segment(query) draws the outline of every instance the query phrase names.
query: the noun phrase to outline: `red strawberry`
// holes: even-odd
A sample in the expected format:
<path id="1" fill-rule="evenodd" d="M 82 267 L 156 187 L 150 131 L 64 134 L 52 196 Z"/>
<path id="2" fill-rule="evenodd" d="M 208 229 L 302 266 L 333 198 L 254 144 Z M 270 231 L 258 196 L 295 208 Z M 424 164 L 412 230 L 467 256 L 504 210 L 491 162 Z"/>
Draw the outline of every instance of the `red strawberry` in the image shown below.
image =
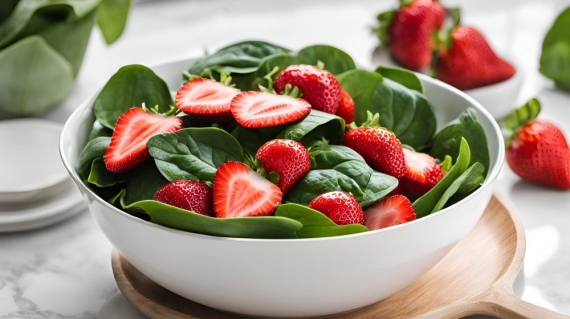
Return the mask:
<path id="1" fill-rule="evenodd" d="M 413 206 L 409 199 L 402 195 L 395 195 L 383 199 L 366 208 L 364 212 L 364 217 L 365 221 L 364 224 L 369 230 L 373 230 L 385 228 L 391 226 L 402 224 L 416 219 L 416 215 Z"/>
<path id="2" fill-rule="evenodd" d="M 291 65 L 283 70 L 276 78 L 274 82 L 274 88 L 280 94 L 284 93 L 287 83 L 294 87 L 298 87 L 302 94 L 302 98 L 309 102 L 313 108 L 331 114 L 335 114 L 338 108 L 341 99 L 340 94 L 341 88 L 339 83 L 335 76 L 331 73 L 311 65 Z"/>
<path id="3" fill-rule="evenodd" d="M 336 115 L 344 119 L 345 123 L 349 124 L 353 122 L 355 118 L 355 104 L 352 98 L 345 90 L 341 89 L 341 98 L 338 109 L 337 110 Z"/>
<path id="4" fill-rule="evenodd" d="M 262 177 L 243 163 L 230 161 L 225 163 L 219 167 L 215 175 L 214 182 L 214 208 L 217 218 L 236 217 L 265 216 L 272 214 L 275 211 L 276 207 L 282 200 L 282 193 L 278 186 L 274 184 Z"/>
<path id="5" fill-rule="evenodd" d="M 400 194 L 403 194 L 409 197 L 418 197 L 426 193 L 436 185 L 444 176 L 444 172 L 434 158 L 427 154 L 417 152 L 405 148 L 403 149 L 406 168 L 406 172 L 404 176 L 400 181 L 398 186 Z"/>
<path id="6" fill-rule="evenodd" d="M 309 172 L 311 164 L 310 154 L 306 148 L 300 143 L 292 140 L 282 139 L 276 139 L 268 142 L 261 146 L 257 152 L 257 157 L 261 163 L 266 173 L 275 172 L 279 173 L 279 179 L 277 185 L 281 190 L 284 195 L 301 179 Z"/>
<path id="7" fill-rule="evenodd" d="M 360 127 L 350 126 L 350 128 L 343 137 L 342 144 L 354 150 L 361 155 L 370 166 L 375 169 L 399 179 L 404 176 L 406 170 L 402 146 L 400 142 L 393 132 L 383 127 L 377 126 L 363 126 Z M 371 122 L 372 125 L 377 124 L 377 119 Z M 371 121 L 369 113 L 369 120 L 362 125 L 368 125 L 367 122 Z"/>
<path id="8" fill-rule="evenodd" d="M 333 191 L 318 196 L 309 203 L 309 207 L 322 213 L 328 217 L 334 222 L 339 225 L 356 224 L 364 224 L 364 214 L 362 209 L 358 202 L 353 195 L 338 191 Z"/>
<path id="9" fill-rule="evenodd" d="M 153 114 L 147 113 L 143 108 L 131 108 L 119 117 L 116 123 L 111 139 L 110 145 L 106 151 L 104 158 L 107 170 L 114 173 L 123 173 L 132 169 L 145 161 L 150 157 L 146 145 L 147 141 L 154 135 L 174 132 L 182 128 L 182 120 L 176 117 L 168 117 L 158 114 Z"/>
<path id="10" fill-rule="evenodd" d="M 187 180 L 179 180 L 168 183 L 157 191 L 154 197 L 154 200 L 173 206 L 207 216 L 214 216 L 213 203 L 213 192 L 212 188 L 203 182 Z"/>
<path id="11" fill-rule="evenodd" d="M 480 32 L 471 27 L 458 26 L 451 33 L 452 41 L 451 48 L 443 48 L 440 53 L 436 66 L 437 78 L 458 88 L 464 90 L 480 87 L 503 81 L 511 77 L 515 74 L 515 68 L 508 62 L 497 56 Z"/>
<path id="12" fill-rule="evenodd" d="M 301 119 L 310 113 L 311 105 L 305 100 L 298 98 L 296 99 L 289 96 L 272 94 L 270 93 L 255 91 L 249 91 L 238 94 L 231 100 L 231 112 L 238 123 L 247 128 L 256 128 L 276 126 L 290 123 Z"/>
<path id="13" fill-rule="evenodd" d="M 542 184 L 551 187 L 565 189 L 570 189 L 570 150 L 563 134 L 559 128 L 554 124 L 541 120 L 535 120 L 523 126 L 516 134 L 507 149 L 506 155 L 507 161 L 512 171 L 523 179 Z"/>
<path id="14" fill-rule="evenodd" d="M 218 121 L 226 121 L 232 119 L 230 108 L 230 102 L 240 91 L 237 89 L 216 81 L 204 78 L 197 78 L 183 85 L 178 91 L 176 95 L 176 106 L 185 113 L 193 115 L 205 120 Z"/>
<path id="15" fill-rule="evenodd" d="M 394 12 L 393 11 L 381 14 L 378 17 L 380 24 L 378 31 L 383 44 L 389 48 L 390 52 L 395 59 L 406 68 L 414 70 L 418 70 L 430 64 L 433 50 L 435 45 L 432 39 L 432 33 L 440 28 L 445 18 L 445 11 L 437 0 L 418 0 L 414 1 L 400 1 L 405 3 L 398 11 Z"/>

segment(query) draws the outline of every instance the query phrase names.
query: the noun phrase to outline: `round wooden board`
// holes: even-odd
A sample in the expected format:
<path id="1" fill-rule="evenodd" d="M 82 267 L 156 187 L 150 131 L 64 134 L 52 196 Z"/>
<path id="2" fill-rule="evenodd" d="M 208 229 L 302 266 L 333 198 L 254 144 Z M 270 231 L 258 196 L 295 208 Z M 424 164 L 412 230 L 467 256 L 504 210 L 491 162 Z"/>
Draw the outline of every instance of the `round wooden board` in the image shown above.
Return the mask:
<path id="1" fill-rule="evenodd" d="M 494 196 L 491 200 L 480 220 L 468 236 L 463 240 L 439 263 L 403 290 L 379 302 L 364 308 L 336 316 L 343 319 L 410 318 L 457 318 L 477 314 L 493 315 L 502 318 L 568 318 L 554 312 L 533 306 L 518 299 L 512 292 L 512 284 L 521 267 L 524 256 L 525 244 L 524 230 L 518 218 L 512 209 L 506 207 L 503 201 Z M 129 302 L 142 313 L 153 319 L 226 319 L 245 318 L 215 310 L 179 296 L 153 282 L 135 268 L 116 251 L 112 251 L 112 262 L 115 278 L 122 293 Z"/>

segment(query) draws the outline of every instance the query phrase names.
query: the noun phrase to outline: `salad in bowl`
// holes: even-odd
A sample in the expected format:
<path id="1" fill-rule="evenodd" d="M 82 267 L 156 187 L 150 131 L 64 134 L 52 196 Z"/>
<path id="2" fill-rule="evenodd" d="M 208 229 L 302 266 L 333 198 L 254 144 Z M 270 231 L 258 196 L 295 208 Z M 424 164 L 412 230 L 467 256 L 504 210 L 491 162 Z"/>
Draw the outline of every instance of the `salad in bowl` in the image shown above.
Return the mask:
<path id="1" fill-rule="evenodd" d="M 256 316 L 291 317 L 328 315 L 366 306 L 400 290 L 441 259 L 474 226 L 490 198 L 493 183 L 503 162 L 504 150 L 499 128 L 490 115 L 476 102 L 458 90 L 436 80 L 398 68 L 380 67 L 373 71 L 358 69 L 350 56 L 339 49 L 325 45 L 310 46 L 294 52 L 274 44 L 260 41 L 247 41 L 230 45 L 204 58 L 167 63 L 151 69 L 140 65 L 123 66 L 96 95 L 84 103 L 69 119 L 62 135 L 61 148 L 63 161 L 86 198 L 96 221 L 119 252 L 148 278 L 184 297 L 221 310 Z"/>

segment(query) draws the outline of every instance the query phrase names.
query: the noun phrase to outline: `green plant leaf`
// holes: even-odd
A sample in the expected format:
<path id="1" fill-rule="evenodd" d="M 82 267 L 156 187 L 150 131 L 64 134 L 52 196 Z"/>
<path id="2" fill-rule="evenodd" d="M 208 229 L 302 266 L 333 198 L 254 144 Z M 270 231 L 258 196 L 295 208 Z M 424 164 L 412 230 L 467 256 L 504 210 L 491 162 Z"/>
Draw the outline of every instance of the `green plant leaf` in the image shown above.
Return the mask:
<path id="1" fill-rule="evenodd" d="M 217 128 L 209 127 L 211 128 L 187 128 L 173 133 L 157 135 L 153 136 L 147 143 L 148 151 L 154 159 L 159 170 L 169 181 L 184 179 L 189 180 L 213 181 L 217 168 L 227 161 L 235 161 L 244 162 L 245 158 L 242 148 L 238 141 L 231 135 L 225 131 Z"/>
<path id="2" fill-rule="evenodd" d="M 90 141 L 98 137 L 109 137 L 109 139 L 112 135 L 113 131 L 107 128 L 102 126 L 97 120 L 95 120 L 89 135 L 89 141 Z"/>
<path id="3" fill-rule="evenodd" d="M 557 85 L 566 90 L 570 90 L 570 33 L 567 31 L 570 30 L 570 6 L 559 15 L 545 37 L 542 46 L 542 52 L 540 60 L 540 72 L 546 76 L 553 79 Z"/>
<path id="4" fill-rule="evenodd" d="M 454 180 L 451 184 L 445 191 L 442 196 L 434 207 L 432 212 L 435 212 L 441 210 L 452 196 L 459 192 L 460 189 L 462 189 L 463 194 L 467 194 L 466 189 L 470 192 L 474 190 L 474 183 L 478 183 L 477 187 L 480 186 L 481 180 L 483 178 L 484 166 L 477 162 L 464 171 L 458 178 Z"/>
<path id="5" fill-rule="evenodd" d="M 377 16 L 378 26 L 372 29 L 372 30 L 377 36 L 381 42 L 384 47 L 388 47 L 390 40 L 389 27 L 392 23 L 392 22 L 396 13 L 395 9 L 390 11 L 382 12 Z"/>
<path id="6" fill-rule="evenodd" d="M 316 110 L 311 110 L 310 114 L 300 121 L 286 127 L 277 134 L 276 138 L 280 138 L 289 139 L 302 142 L 307 147 L 311 145 L 316 141 L 322 140 L 323 138 L 327 140 L 331 143 L 339 143 L 345 131 L 345 123 L 343 119 L 337 116 Z"/>
<path id="7" fill-rule="evenodd" d="M 128 181 L 131 175 L 130 173 L 117 174 L 107 171 L 105 163 L 103 157 L 99 157 L 94 159 L 91 165 L 91 169 L 89 175 L 87 179 L 88 183 L 95 185 L 98 187 L 108 187 Z"/>
<path id="8" fill-rule="evenodd" d="M 406 144 L 419 151 L 427 147 L 436 129 L 436 123 L 435 112 L 431 104 L 421 92 L 407 88 L 403 85 L 388 78 L 384 78 L 381 74 L 364 70 L 351 70 L 339 75 L 338 78 L 341 85 L 351 96 L 355 103 L 355 123 L 360 126 L 367 120 L 367 110 L 373 114 L 378 113 L 380 117 L 380 125 L 394 132 L 402 144 Z"/>
<path id="9" fill-rule="evenodd" d="M 80 154 L 79 157 L 77 168 L 76 168 L 79 175 L 81 177 L 86 181 L 90 173 L 92 164 L 94 160 L 98 158 L 102 158 L 105 154 L 108 147 L 110 143 L 110 137 L 96 137 L 96 138 L 88 142 Z"/>
<path id="10" fill-rule="evenodd" d="M 149 160 L 134 169 L 132 176 L 126 187 L 124 196 L 121 199 L 121 206 L 124 208 L 136 202 L 144 200 L 151 200 L 160 188 L 169 182 L 165 179 L 155 165 L 154 161 Z"/>
<path id="11" fill-rule="evenodd" d="M 20 0 L 2 0 L 4 1 L 0 1 L 0 21 L 5 21 L 11 13 L 12 13 L 19 1 Z"/>
<path id="12" fill-rule="evenodd" d="M 457 119 L 445 125 L 433 138 L 431 150 L 429 152 L 432 156 L 441 160 L 447 155 L 455 159 L 458 155 L 460 149 L 461 139 L 465 138 L 470 147 L 471 154 L 469 166 L 477 162 L 481 163 L 485 169 L 485 175 L 489 168 L 490 158 L 486 136 L 483 128 L 476 118 L 475 112 L 471 109 L 461 113 Z"/>
<path id="13" fill-rule="evenodd" d="M 455 163 L 452 167 L 436 185 L 429 191 L 413 202 L 413 205 L 417 218 L 422 218 L 436 211 L 435 209 L 438 205 L 438 203 L 442 198 L 446 191 L 453 183 L 457 179 L 462 175 L 469 166 L 471 155 L 469 145 L 465 138 L 461 138 L 459 154 Z"/>
<path id="14" fill-rule="evenodd" d="M 302 228 L 296 231 L 298 238 L 313 238 L 339 236 L 369 231 L 366 227 L 360 224 L 338 225 L 325 215 L 306 206 L 293 203 L 279 204 L 275 215 L 292 219 L 300 222 L 303 226 Z"/>
<path id="15" fill-rule="evenodd" d="M 111 44 L 117 40 L 121 35 L 126 24 L 129 11 L 132 4 L 132 0 L 102 0 L 100 5 L 99 5 L 97 17 L 97 22 L 107 44 Z"/>
<path id="16" fill-rule="evenodd" d="M 128 211 L 135 212 L 142 210 L 151 217 L 151 221 L 157 224 L 167 227 L 194 233 L 223 237 L 246 238 L 279 239 L 283 239 L 296 238 L 296 231 L 302 227 L 302 224 L 294 220 L 288 218 L 275 216 L 251 217 L 229 218 L 218 218 L 206 216 L 155 201 L 149 200 L 135 202 L 128 207 Z"/>
<path id="17" fill-rule="evenodd" d="M 404 68 L 394 67 L 380 66 L 374 71 L 380 74 L 385 78 L 388 78 L 403 85 L 404 86 L 412 90 L 415 90 L 421 93 L 424 93 L 424 90 L 422 82 L 419 79 L 414 73 Z"/>
<path id="18" fill-rule="evenodd" d="M 141 107 L 143 103 L 148 107 L 158 106 L 159 112 L 163 113 L 169 111 L 170 107 L 173 104 L 168 85 L 150 69 L 141 65 L 129 65 L 121 68 L 111 77 L 97 97 L 94 104 L 94 112 L 97 119 L 103 126 L 113 129 L 118 118 L 131 107 Z"/>
<path id="19" fill-rule="evenodd" d="M 397 186 L 398 182 L 394 177 L 378 172 L 369 167 L 361 156 L 350 148 L 339 145 L 329 145 L 325 143 L 317 143 L 312 146 L 309 151 L 315 162 L 315 167 L 287 193 L 285 200 L 291 202 L 303 205 L 307 205 L 316 197 L 321 194 L 333 191 L 341 191 L 353 193 L 363 208 L 370 205 L 382 198 Z"/>
<path id="20" fill-rule="evenodd" d="M 74 79 L 72 65 L 39 36 L 30 36 L 16 43 L 0 52 L 0 68 L 2 76 L 0 76 L 0 108 L 5 112 L 17 115 L 37 115 L 64 98 L 72 88 Z"/>

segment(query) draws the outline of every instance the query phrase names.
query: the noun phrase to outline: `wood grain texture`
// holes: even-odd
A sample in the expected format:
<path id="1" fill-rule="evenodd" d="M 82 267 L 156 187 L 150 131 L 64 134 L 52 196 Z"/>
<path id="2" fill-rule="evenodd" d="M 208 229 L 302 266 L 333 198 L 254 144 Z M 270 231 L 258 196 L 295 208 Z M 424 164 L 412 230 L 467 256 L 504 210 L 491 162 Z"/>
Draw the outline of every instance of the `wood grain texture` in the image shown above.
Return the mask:
<path id="1" fill-rule="evenodd" d="M 415 318 L 458 318 L 478 314 L 494 316 L 500 318 L 519 318 L 523 319 L 536 318 L 570 318 L 546 309 L 524 302 L 513 294 L 512 285 L 521 267 L 525 250 L 525 238 L 523 226 L 514 211 L 503 201 L 494 196 L 491 200 L 483 215 L 471 233 L 434 267 L 410 285 L 392 296 L 370 306 L 333 317 L 338 319 Z M 121 291 L 134 307 L 151 318 L 180 319 L 227 319 L 244 318 L 212 309 L 183 298 L 159 286 L 142 274 L 124 259 L 118 252 L 114 251 L 112 255 L 112 261 L 115 278 Z"/>

